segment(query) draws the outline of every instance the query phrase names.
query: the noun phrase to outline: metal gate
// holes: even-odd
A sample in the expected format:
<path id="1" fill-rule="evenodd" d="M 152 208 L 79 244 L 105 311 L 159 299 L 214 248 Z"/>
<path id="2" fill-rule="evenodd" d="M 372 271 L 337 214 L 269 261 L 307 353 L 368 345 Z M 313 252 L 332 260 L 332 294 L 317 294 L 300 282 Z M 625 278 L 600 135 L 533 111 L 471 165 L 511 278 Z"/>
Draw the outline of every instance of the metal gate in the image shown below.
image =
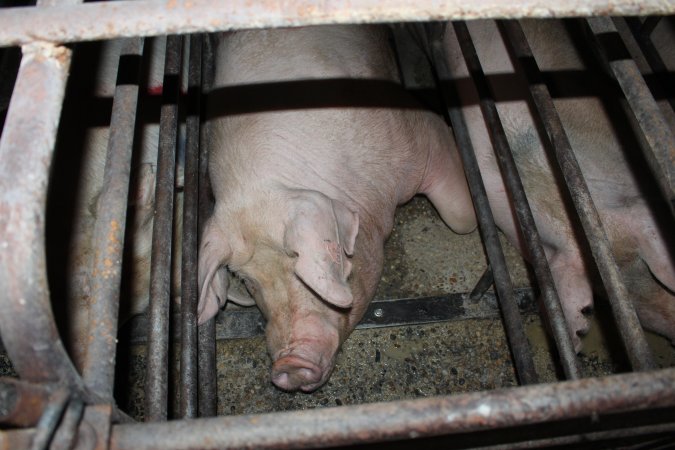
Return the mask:
<path id="1" fill-rule="evenodd" d="M 21 46 L 23 54 L 0 143 L 0 324 L 4 346 L 20 378 L 0 379 L 0 425 L 0 448 L 86 448 L 109 449 L 270 448 L 321 447 L 423 439 L 424 445 L 442 445 L 437 437 L 456 435 L 455 446 L 503 448 L 525 448 L 609 442 L 638 437 L 656 448 L 675 446 L 675 368 L 657 370 L 584 181 L 517 20 L 499 22 L 528 76 L 533 101 L 549 136 L 609 298 L 633 373 L 582 379 L 543 252 L 507 146 L 496 146 L 523 228 L 531 238 L 527 244 L 566 380 L 555 384 L 538 384 L 517 304 L 461 112 L 450 105 L 447 111 L 458 141 L 474 201 L 507 334 L 521 387 L 424 399 L 248 416 L 215 417 L 215 320 L 196 329 L 196 262 L 200 220 L 209 211 L 205 153 L 199 149 L 201 91 L 209 91 L 211 63 L 208 42 L 201 33 L 248 28 L 350 23 L 462 20 L 478 18 L 567 17 L 607 15 L 659 15 L 675 13 L 675 4 L 659 1 L 571 1 L 554 3 L 533 0 L 505 3 L 479 0 L 469 3 L 394 0 L 270 2 L 187 0 L 92 2 L 45 0 L 35 6 L 0 9 L 0 46 Z M 72 53 L 64 43 L 129 36 L 123 55 L 142 55 L 143 37 L 168 33 L 156 188 L 148 343 L 146 419 L 154 423 L 136 423 L 116 406 L 112 398 L 124 233 L 128 185 L 138 86 L 118 85 L 112 111 L 111 133 L 102 198 L 106 206 L 93 231 L 97 253 L 92 310 L 94 317 L 82 375 L 76 370 L 59 337 L 50 304 L 45 255 L 45 205 L 52 155 Z M 604 16 L 584 19 L 591 41 L 617 80 L 647 142 L 645 158 L 672 212 L 674 207 L 675 141 L 633 60 L 616 58 L 600 37 L 615 32 L 612 20 Z M 172 241 L 174 174 L 181 65 L 183 40 L 189 38 L 189 61 L 184 196 L 181 343 L 181 414 L 185 419 L 166 422 L 169 337 L 169 274 L 172 256 L 163 243 Z M 481 93 L 481 107 L 486 117 L 494 116 L 494 104 L 463 22 L 453 22 L 464 56 Z M 441 80 L 447 75 L 436 23 L 419 26 Z M 649 56 L 649 34 L 659 17 L 627 20 L 648 59 L 657 67 L 658 61 Z M 498 121 L 489 121 L 496 142 L 505 141 Z M 366 319 L 377 321 L 377 308 L 371 308 Z"/>

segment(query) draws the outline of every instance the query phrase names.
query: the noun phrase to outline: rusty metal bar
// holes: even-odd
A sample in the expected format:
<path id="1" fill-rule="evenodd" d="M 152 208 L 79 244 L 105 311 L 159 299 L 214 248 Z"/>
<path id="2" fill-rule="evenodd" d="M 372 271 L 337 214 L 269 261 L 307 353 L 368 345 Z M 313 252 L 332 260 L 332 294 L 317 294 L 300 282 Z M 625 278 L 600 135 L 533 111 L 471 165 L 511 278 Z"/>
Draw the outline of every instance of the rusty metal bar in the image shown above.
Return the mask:
<path id="1" fill-rule="evenodd" d="M 657 79 L 658 85 L 657 89 L 662 90 L 667 100 L 673 109 L 675 109 L 675 89 L 669 81 L 669 72 L 659 52 L 651 39 L 650 35 L 653 30 L 650 25 L 645 29 L 648 24 L 658 25 L 658 21 L 650 21 L 654 17 L 648 18 L 643 24 L 638 17 L 627 17 L 623 18 L 616 18 L 613 20 L 624 20 L 628 26 L 645 59 L 651 68 L 653 73 Z M 651 86 L 653 90 L 655 86 Z"/>
<path id="2" fill-rule="evenodd" d="M 36 428 L 36 432 L 31 445 L 31 450 L 42 450 L 48 447 L 57 427 L 65 408 L 69 401 L 70 395 L 65 388 L 61 388 L 53 393 L 49 400 L 48 404 L 44 410 Z"/>
<path id="3" fill-rule="evenodd" d="M 672 408 L 675 404 L 675 369 L 671 368 L 649 373 L 634 373 L 587 379 L 441 397 L 302 411 L 178 421 L 140 425 L 114 425 L 111 436 L 111 450 L 127 450 L 164 449 L 168 450 L 246 448 L 313 448 L 357 444 L 492 430 L 517 426 L 547 424 L 578 418 L 593 418 L 602 423 L 602 418 L 609 414 L 643 411 L 655 408 Z M 659 423 L 659 416 L 655 415 L 652 423 Z"/>
<path id="4" fill-rule="evenodd" d="M 640 27 L 640 32 L 647 36 L 651 35 L 651 34 L 659 23 L 663 17 L 655 16 L 647 17 L 642 23 Z"/>
<path id="5" fill-rule="evenodd" d="M 583 176 L 547 87 L 540 76 L 537 64 L 520 26 L 516 21 L 503 21 L 502 26 L 509 38 L 504 40 L 520 64 L 528 80 L 531 97 L 552 144 L 556 160 L 566 182 L 567 188 L 581 222 L 587 240 L 611 304 L 612 311 L 633 368 L 637 370 L 645 370 L 655 367 L 651 350 L 648 345 L 633 305 L 629 298 L 618 268 L 610 249 L 609 242 Z"/>
<path id="6" fill-rule="evenodd" d="M 48 403 L 51 392 L 50 387 L 40 384 L 34 384 L 12 378 L 0 378 L 0 424 L 25 427 L 35 425 L 38 421 L 42 412 Z"/>
<path id="7" fill-rule="evenodd" d="M 666 424 L 635 427 L 608 431 L 602 431 L 570 436 L 565 436 L 504 444 L 482 447 L 481 450 L 507 450 L 540 449 L 550 447 L 559 448 L 566 446 L 573 448 L 580 446 L 587 448 L 589 443 L 601 444 L 611 441 L 625 450 L 636 449 L 648 450 L 672 449 L 675 442 L 675 424 Z M 625 439 L 639 437 L 641 442 L 634 447 L 629 447 Z M 613 448 L 606 444 L 602 448 Z"/>
<path id="8" fill-rule="evenodd" d="M 675 216 L 675 136 L 671 130 L 637 66 L 631 57 L 613 23 L 611 19 L 598 17 L 585 20 L 592 33 L 589 37 L 597 52 L 608 67 L 621 88 L 638 125 L 638 132 L 642 134 L 645 145 L 641 145 L 644 157 L 670 209 L 672 215 Z"/>
<path id="9" fill-rule="evenodd" d="M 71 450 L 77 438 L 77 433 L 84 410 L 84 403 L 80 400 L 74 399 L 69 403 L 62 420 L 52 440 L 49 450 Z"/>
<path id="10" fill-rule="evenodd" d="M 490 89 L 467 27 L 465 22 L 452 22 L 468 69 L 478 92 L 482 114 L 486 122 L 496 158 L 509 195 L 512 201 L 521 236 L 531 259 L 531 264 L 541 293 L 540 297 L 547 315 L 554 339 L 559 352 L 562 365 L 566 378 L 575 380 L 581 376 L 573 344 L 569 332 L 540 236 L 535 223 L 513 155 L 495 105 L 494 96 Z"/>
<path id="11" fill-rule="evenodd" d="M 110 130 L 103 182 L 92 240 L 94 251 L 93 269 L 90 273 L 90 284 L 92 291 L 89 315 L 89 327 L 83 371 L 84 380 L 88 387 L 103 398 L 112 399 L 113 389 L 122 267 L 133 144 L 140 79 L 140 62 L 143 51 L 143 38 L 131 38 L 124 43 L 122 48 L 113 103 Z"/>
<path id="12" fill-rule="evenodd" d="M 166 420 L 168 398 L 169 330 L 171 282 L 172 232 L 176 154 L 177 128 L 182 46 L 182 36 L 168 36 L 166 45 L 165 72 L 163 83 L 163 95 L 160 120 L 160 130 L 155 201 L 155 211 L 152 242 L 150 290 L 150 323 L 147 353 L 147 371 L 145 389 L 145 421 Z"/>
<path id="13" fill-rule="evenodd" d="M 181 338 L 181 417 L 193 418 L 198 416 L 198 342 L 197 319 L 198 287 L 197 271 L 198 263 L 199 228 L 198 218 L 200 123 L 201 69 L 202 35 L 192 34 L 190 38 L 188 84 L 188 99 L 186 121 L 186 139 L 184 184 L 182 273 L 181 280 L 182 291 L 181 310 L 182 319 Z"/>
<path id="14" fill-rule="evenodd" d="M 579 17 L 595 15 L 630 15 L 667 14 L 675 12 L 675 4 L 660 0 L 573 0 L 562 2 L 552 2 L 545 0 L 520 0 L 516 2 L 501 2 L 493 0 L 475 0 L 471 2 L 424 0 L 413 2 L 406 0 L 362 0 L 355 2 L 348 0 L 296 0 L 292 2 L 235 0 L 183 0 L 127 1 L 98 2 L 46 10 L 35 8 L 6 8 L 0 14 L 0 46 L 19 45 L 39 40 L 50 42 L 69 42 L 124 37 L 222 31 L 238 29 L 348 23 L 397 22 L 470 19 L 495 17 L 504 18 L 537 17 Z"/>
<path id="15" fill-rule="evenodd" d="M 0 140 L 0 268 L 0 330 L 6 350 L 22 380 L 36 382 L 58 381 L 80 392 L 84 391 L 84 385 L 68 356 L 58 334 L 51 309 L 46 271 L 45 240 L 45 219 L 47 184 L 71 54 L 69 49 L 48 44 L 36 44 L 24 47 L 24 53 L 7 117 L 5 129 Z"/>
<path id="16" fill-rule="evenodd" d="M 457 142 L 457 146 L 461 157 L 478 221 L 479 227 L 493 276 L 507 337 L 512 354 L 517 375 L 521 384 L 537 383 L 537 376 L 534 366 L 531 349 L 524 331 L 524 327 L 515 298 L 512 283 L 498 236 L 496 227 L 481 174 L 461 109 L 456 103 L 451 101 L 447 106 L 447 110 Z M 447 67 L 446 59 L 440 38 L 433 36 L 430 40 L 431 52 L 435 68 L 440 79 L 449 79 L 449 71 Z M 444 92 L 448 98 L 455 97 L 452 92 Z"/>
<path id="17" fill-rule="evenodd" d="M 216 358 L 216 319 L 215 317 L 202 324 L 199 328 L 199 411 L 199 416 L 204 417 L 217 416 L 217 381 Z M 208 149 L 207 145 L 201 145 L 199 153 L 199 228 L 201 236 L 204 225 L 212 210 L 211 191 L 208 174 Z M 209 36 L 204 36 L 202 44 L 202 95 L 207 95 L 213 86 L 214 68 L 213 42 Z M 208 121 L 201 122 L 200 136 L 201 142 L 208 142 Z M 202 102 L 201 108 L 204 115 L 204 102 Z"/>

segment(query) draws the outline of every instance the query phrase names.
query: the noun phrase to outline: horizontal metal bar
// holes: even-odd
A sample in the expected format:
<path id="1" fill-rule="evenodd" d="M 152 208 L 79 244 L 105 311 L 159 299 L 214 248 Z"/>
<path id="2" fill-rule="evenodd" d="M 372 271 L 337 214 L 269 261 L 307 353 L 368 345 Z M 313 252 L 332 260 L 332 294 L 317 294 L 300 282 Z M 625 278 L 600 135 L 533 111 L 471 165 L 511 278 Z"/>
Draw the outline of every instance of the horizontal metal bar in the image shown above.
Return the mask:
<path id="1" fill-rule="evenodd" d="M 558 449 L 562 447 L 574 448 L 585 444 L 584 448 L 588 448 L 589 443 L 595 443 L 595 445 L 612 441 L 626 450 L 631 448 L 656 450 L 658 448 L 671 448 L 675 442 L 675 424 L 665 424 L 625 428 L 617 430 L 592 432 L 571 436 L 565 436 L 512 443 L 485 447 L 481 447 L 481 450 L 506 450 L 539 449 L 550 447 Z M 638 438 L 640 443 L 635 447 L 629 447 L 627 440 Z M 608 444 L 598 448 L 610 448 Z M 667 444 L 663 447 L 652 446 Z M 647 442 L 653 445 L 647 446 Z"/>
<path id="2" fill-rule="evenodd" d="M 112 428 L 110 450 L 127 450 L 164 449 L 168 450 L 246 448 L 313 448 L 477 432 L 519 426 L 546 424 L 584 418 L 590 431 L 605 425 L 603 418 L 611 414 L 644 411 L 657 408 L 672 408 L 675 404 L 675 367 L 649 373 L 634 373 L 580 380 L 442 397 L 290 412 L 177 421 L 140 425 L 119 425 Z M 665 415 L 652 414 L 650 420 L 655 423 L 669 420 Z M 626 427 L 622 421 L 617 427 Z"/>
<path id="3" fill-rule="evenodd" d="M 406 0 L 307 0 L 279 1 L 263 0 L 255 2 L 248 0 L 181 0 L 127 1 L 97 2 L 80 5 L 49 8 L 5 8 L 0 13 L 0 46 L 19 45 L 35 41 L 68 42 L 124 37 L 221 31 L 237 29 L 347 23 L 395 22 L 489 18 L 554 17 L 577 17 L 595 15 L 631 15 L 666 14 L 675 12 L 675 3 L 659 0 L 572 0 L 562 2 L 553 2 L 546 0 L 521 0 L 509 2 L 499 2 L 492 0 L 454 1 L 420 0 L 413 2 Z"/>
<path id="4" fill-rule="evenodd" d="M 0 379 L 0 424 L 26 427 L 35 425 L 41 417 L 42 412 L 48 403 L 51 392 L 50 386 L 30 383 L 16 379 L 4 377 Z"/>
<path id="5" fill-rule="evenodd" d="M 400 326 L 470 319 L 496 319 L 500 317 L 498 304 L 493 292 L 488 292 L 479 300 L 471 300 L 467 294 L 450 294 L 443 296 L 390 300 L 383 300 L 371 302 L 363 318 L 356 328 L 361 329 Z M 246 338 L 264 335 L 265 321 L 258 308 L 251 308 L 221 311 L 216 317 L 216 340 Z M 144 313 L 133 318 L 121 332 L 121 339 L 128 340 L 132 344 L 146 343 L 148 318 Z M 531 313 L 536 313 L 536 302 L 532 290 L 523 288 L 514 290 L 515 297 L 521 311 Z M 172 319 L 173 340 L 180 340 L 179 314 L 175 314 Z"/>

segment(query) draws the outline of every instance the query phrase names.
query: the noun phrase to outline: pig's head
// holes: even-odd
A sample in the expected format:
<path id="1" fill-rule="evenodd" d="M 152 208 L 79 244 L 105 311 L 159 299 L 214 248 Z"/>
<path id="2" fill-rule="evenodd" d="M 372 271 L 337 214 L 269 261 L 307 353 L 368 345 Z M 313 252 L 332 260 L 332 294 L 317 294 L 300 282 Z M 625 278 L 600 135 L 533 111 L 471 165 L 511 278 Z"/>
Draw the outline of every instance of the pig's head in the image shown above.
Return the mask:
<path id="1" fill-rule="evenodd" d="M 226 266 L 243 278 L 249 291 L 267 320 L 266 334 L 268 350 L 273 362 L 271 374 L 273 383 L 281 389 L 291 391 L 299 390 L 310 392 L 324 384 L 332 371 L 336 354 L 341 344 L 354 326 L 350 313 L 354 299 L 347 279 L 351 272 L 352 264 L 349 258 L 353 253 L 359 226 L 358 216 L 344 205 L 316 191 L 290 191 L 282 201 L 275 203 L 283 205 L 283 215 L 277 220 L 268 220 L 269 215 L 258 210 L 236 214 L 237 220 L 221 216 L 218 208 L 206 227 L 200 248 L 199 267 L 200 288 L 199 315 L 200 324 L 214 315 L 227 299 L 234 300 L 228 293 L 228 276 Z M 270 205 L 270 212 L 276 209 L 274 205 Z"/>

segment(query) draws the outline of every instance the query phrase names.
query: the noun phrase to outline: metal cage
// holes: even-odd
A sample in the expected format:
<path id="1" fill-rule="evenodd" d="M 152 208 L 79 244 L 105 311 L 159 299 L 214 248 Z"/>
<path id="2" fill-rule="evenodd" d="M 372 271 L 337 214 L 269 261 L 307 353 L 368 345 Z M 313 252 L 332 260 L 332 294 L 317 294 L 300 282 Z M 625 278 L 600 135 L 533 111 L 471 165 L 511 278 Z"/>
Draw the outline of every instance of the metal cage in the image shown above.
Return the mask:
<path id="1" fill-rule="evenodd" d="M 525 448 L 650 442 L 651 448 L 670 448 L 675 441 L 675 368 L 657 369 L 620 276 L 597 213 L 521 29 L 516 19 L 526 17 L 583 17 L 592 42 L 618 82 L 647 142 L 645 158 L 672 213 L 674 206 L 675 141 L 633 60 L 615 58 L 600 36 L 616 31 L 607 15 L 656 16 L 675 13 L 675 2 L 585 0 L 553 2 L 539 0 L 454 2 L 387 0 L 296 0 L 281 2 L 194 0 L 124 1 L 81 3 L 76 0 L 44 0 L 36 6 L 0 8 L 0 46 L 21 46 L 23 54 L 0 142 L 0 322 L 3 343 L 19 377 L 0 380 L 0 448 L 192 449 L 197 448 L 311 448 L 397 441 L 403 447 L 409 439 L 427 446 Z M 342 23 L 417 22 L 441 80 L 448 76 L 438 39 L 438 21 L 497 17 L 529 79 L 532 99 L 548 133 L 609 298 L 613 314 L 634 373 L 582 379 L 543 251 L 489 92 L 464 23 L 453 22 L 465 58 L 481 93 L 481 107 L 490 125 L 499 158 L 526 234 L 542 301 L 549 318 L 566 381 L 539 385 L 513 290 L 461 112 L 451 105 L 446 109 L 460 148 L 472 193 L 518 377 L 521 387 L 422 399 L 260 415 L 215 417 L 215 320 L 196 329 L 196 265 L 199 222 L 209 210 L 205 152 L 200 150 L 200 96 L 209 89 L 211 56 L 202 33 L 238 29 Z M 96 316 L 82 373 L 75 368 L 59 336 L 50 304 L 45 251 L 45 206 L 52 156 L 71 59 L 70 42 L 127 37 L 124 55 L 141 55 L 144 36 L 168 34 L 161 118 L 148 333 L 148 369 L 146 393 L 146 423 L 136 423 L 114 405 L 113 392 L 122 254 L 133 134 L 139 86 L 119 84 L 114 96 L 109 144 L 102 200 L 107 206 L 95 225 L 97 279 L 92 310 Z M 185 111 L 186 135 L 183 235 L 183 281 L 181 329 L 181 420 L 167 421 L 167 365 L 169 346 L 169 278 L 171 252 L 162 243 L 171 241 L 176 143 L 182 51 L 184 39 L 189 39 L 188 99 Z M 627 20 L 649 60 L 649 33 L 659 17 Z M 366 316 L 377 321 L 374 307 Z"/>

